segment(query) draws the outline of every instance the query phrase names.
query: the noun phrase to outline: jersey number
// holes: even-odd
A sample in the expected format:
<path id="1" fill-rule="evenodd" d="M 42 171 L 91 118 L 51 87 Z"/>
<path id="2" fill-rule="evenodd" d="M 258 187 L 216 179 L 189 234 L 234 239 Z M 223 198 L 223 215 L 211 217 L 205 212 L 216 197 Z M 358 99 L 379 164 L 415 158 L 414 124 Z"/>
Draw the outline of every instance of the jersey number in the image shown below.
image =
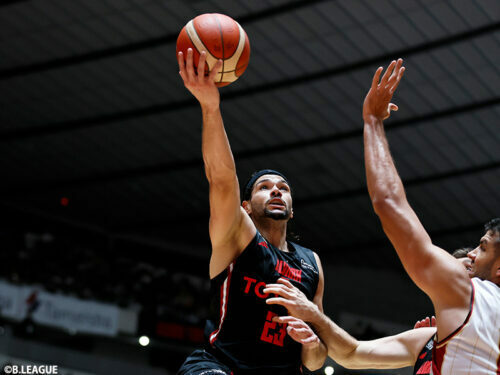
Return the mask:
<path id="1" fill-rule="evenodd" d="M 279 346 L 283 346 L 284 342 L 284 339 L 286 335 L 286 324 L 282 324 L 278 323 L 272 321 L 272 318 L 278 315 L 268 310 L 266 319 L 261 336 L 261 340 Z"/>

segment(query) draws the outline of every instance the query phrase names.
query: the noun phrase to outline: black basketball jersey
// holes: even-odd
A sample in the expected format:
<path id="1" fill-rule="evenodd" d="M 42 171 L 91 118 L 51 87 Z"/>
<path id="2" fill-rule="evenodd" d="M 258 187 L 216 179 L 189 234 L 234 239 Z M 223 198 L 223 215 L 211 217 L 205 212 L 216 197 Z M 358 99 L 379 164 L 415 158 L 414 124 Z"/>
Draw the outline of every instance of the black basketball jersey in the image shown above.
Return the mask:
<path id="1" fill-rule="evenodd" d="M 289 252 L 281 251 L 272 245 L 258 232 L 239 257 L 232 262 L 226 270 L 211 280 L 211 297 L 210 316 L 206 324 L 205 335 L 208 342 L 207 349 L 233 370 L 234 374 L 245 373 L 255 373 L 260 375 L 284 373 L 291 374 L 299 374 L 301 366 L 301 345 L 287 335 L 286 324 L 272 323 L 272 318 L 277 315 L 282 316 L 288 315 L 286 309 L 279 305 L 267 305 L 265 301 L 269 296 L 262 292 L 266 284 L 275 283 L 280 276 L 286 278 L 306 295 L 311 301 L 316 293 L 319 277 L 319 271 L 313 252 L 297 244 L 289 242 Z"/>
<path id="2" fill-rule="evenodd" d="M 430 338 L 430 339 L 423 348 L 419 354 L 416 361 L 413 374 L 416 375 L 427 375 L 431 374 L 432 360 L 432 355 L 434 343 L 434 336 Z"/>

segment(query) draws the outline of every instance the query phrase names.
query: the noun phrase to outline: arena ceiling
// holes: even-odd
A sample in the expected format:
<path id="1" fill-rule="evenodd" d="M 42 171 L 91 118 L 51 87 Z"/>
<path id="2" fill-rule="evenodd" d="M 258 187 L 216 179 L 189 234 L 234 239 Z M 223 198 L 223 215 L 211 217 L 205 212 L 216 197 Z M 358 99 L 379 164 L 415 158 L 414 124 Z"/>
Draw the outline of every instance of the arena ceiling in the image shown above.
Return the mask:
<path id="1" fill-rule="evenodd" d="M 187 21 L 204 12 L 226 13 L 240 22 L 251 40 L 251 62 L 245 74 L 235 83 L 221 90 L 223 117 L 235 157 L 240 181 L 245 181 L 252 171 L 272 167 L 288 175 L 296 192 L 294 228 L 304 244 L 318 250 L 325 262 L 371 263 L 379 265 L 398 264 L 370 204 L 365 183 L 362 147 L 361 105 L 376 67 L 403 56 L 407 70 L 394 100 L 401 108 L 386 124 L 391 147 L 411 203 L 437 245 L 450 249 L 476 243 L 485 221 L 500 214 L 500 3 L 496 0 L 335 0 L 331 1 L 235 0 L 186 1 L 172 0 L 26 0 L 0 3 L 0 156 L 2 217 L 7 220 L 13 215 L 77 227 L 137 245 L 149 243 L 162 250 L 156 256 L 174 253 L 181 257 L 208 258 L 208 192 L 201 155 L 201 115 L 198 106 L 180 81 L 175 55 L 176 36 Z"/>

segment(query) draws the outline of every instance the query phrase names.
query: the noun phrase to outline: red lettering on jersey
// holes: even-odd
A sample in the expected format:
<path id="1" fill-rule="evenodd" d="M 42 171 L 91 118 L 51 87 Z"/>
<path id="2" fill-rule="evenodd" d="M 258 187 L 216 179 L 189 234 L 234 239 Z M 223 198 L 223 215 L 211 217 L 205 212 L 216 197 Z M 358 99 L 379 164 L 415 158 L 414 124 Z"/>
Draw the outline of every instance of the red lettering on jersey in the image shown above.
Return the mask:
<path id="1" fill-rule="evenodd" d="M 268 248 L 267 242 L 263 241 L 261 242 L 260 242 L 257 244 L 266 248 Z"/>
<path id="2" fill-rule="evenodd" d="M 268 297 L 269 295 L 269 293 L 261 293 L 260 288 L 265 288 L 266 284 L 267 283 L 261 282 L 260 282 L 256 284 L 255 289 L 255 293 L 258 297 L 263 299 Z"/>
<path id="3" fill-rule="evenodd" d="M 286 324 L 282 324 L 278 323 L 272 321 L 272 318 L 278 315 L 270 311 L 268 311 L 265 324 L 261 336 L 261 340 L 281 347 L 284 345 L 284 339 L 286 335 Z"/>
<path id="4" fill-rule="evenodd" d="M 246 293 L 244 294 L 248 294 L 250 290 L 252 284 L 256 282 L 258 280 L 245 276 L 244 275 L 244 280 L 248 281 L 247 282 L 244 292 Z"/>
<path id="5" fill-rule="evenodd" d="M 278 259 L 276 265 L 275 270 L 280 274 L 292 280 L 294 280 L 298 282 L 301 282 L 301 276 L 302 270 L 300 269 L 296 269 L 289 266 L 285 261 L 281 260 Z"/>
<path id="6" fill-rule="evenodd" d="M 429 375 L 431 370 L 432 361 L 427 361 L 425 362 L 424 362 L 416 373 L 418 375 Z"/>

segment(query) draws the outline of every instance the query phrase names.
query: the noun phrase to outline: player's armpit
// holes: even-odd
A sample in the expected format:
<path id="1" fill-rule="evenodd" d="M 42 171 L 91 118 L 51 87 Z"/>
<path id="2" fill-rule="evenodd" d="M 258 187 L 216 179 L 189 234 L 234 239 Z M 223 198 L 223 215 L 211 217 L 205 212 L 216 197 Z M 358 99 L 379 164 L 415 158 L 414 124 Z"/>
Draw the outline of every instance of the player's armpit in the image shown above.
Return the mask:
<path id="1" fill-rule="evenodd" d="M 383 209 L 379 208 L 377 212 L 382 223 L 383 229 L 393 245 L 405 269 L 416 285 L 426 293 L 432 300 L 437 310 L 447 307 L 455 307 L 467 309 L 469 305 L 471 288 L 468 276 L 461 263 L 444 250 L 434 245 L 426 231 L 406 199 L 400 202 L 387 203 Z"/>
<path id="2" fill-rule="evenodd" d="M 210 278 L 213 278 L 229 266 L 229 264 L 235 260 L 247 246 L 256 234 L 256 229 L 254 224 L 248 215 L 239 204 L 238 198 L 238 205 L 235 211 L 230 207 L 225 207 L 225 205 L 231 206 L 231 202 L 227 202 L 220 201 L 216 211 L 211 209 L 211 215 L 209 225 L 209 229 L 212 246 L 212 252 L 210 260 Z"/>

